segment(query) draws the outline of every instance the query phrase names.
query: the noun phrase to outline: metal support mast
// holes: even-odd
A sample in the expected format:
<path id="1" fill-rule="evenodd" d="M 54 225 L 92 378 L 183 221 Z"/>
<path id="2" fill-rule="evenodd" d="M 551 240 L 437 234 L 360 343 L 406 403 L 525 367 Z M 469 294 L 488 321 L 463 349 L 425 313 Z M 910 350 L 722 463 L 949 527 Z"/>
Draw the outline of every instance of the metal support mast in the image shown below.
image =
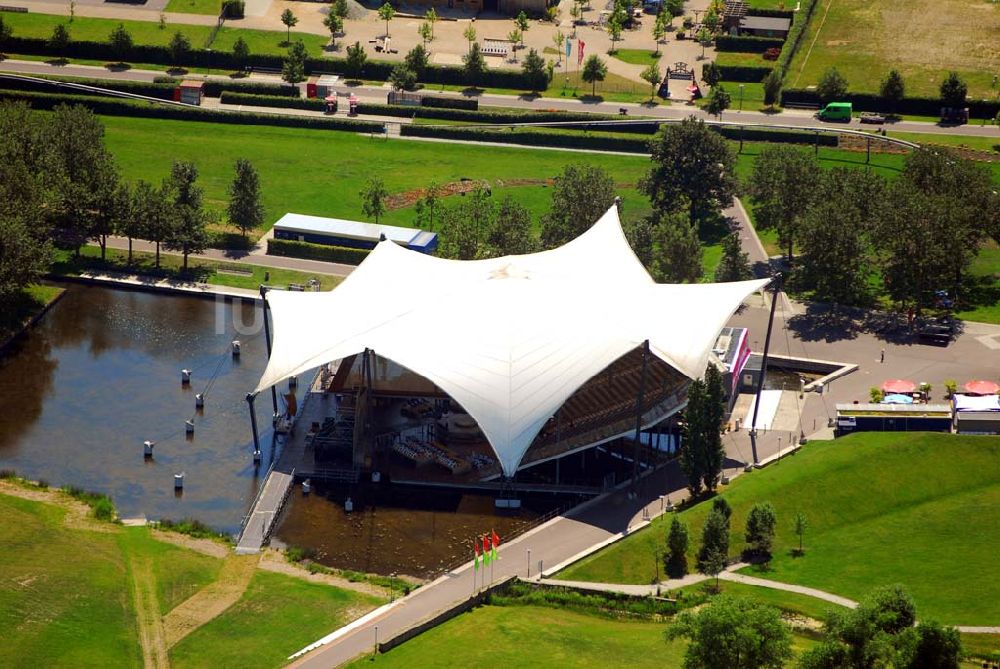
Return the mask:
<path id="1" fill-rule="evenodd" d="M 765 383 L 767 369 L 769 348 L 775 312 L 782 284 L 782 275 L 779 273 L 774 276 L 769 287 L 773 289 L 773 292 L 763 354 L 761 369 L 756 395 L 753 415 L 749 433 L 751 444 L 753 464 L 759 464 L 756 439 L 757 435 L 756 425 L 759 410 L 761 393 Z"/>
<path id="2" fill-rule="evenodd" d="M 634 489 L 638 482 L 639 472 L 640 438 L 641 434 L 643 407 L 648 362 L 649 346 L 649 340 L 644 340 L 642 347 L 642 366 L 638 393 L 636 401 L 636 423 L 634 440 L 632 485 Z"/>
<path id="3" fill-rule="evenodd" d="M 270 359 L 272 348 L 268 315 L 269 310 L 266 295 L 269 289 L 266 285 L 261 285 L 259 289 L 262 301 L 263 317 L 265 336 L 268 358 Z M 275 386 L 272 384 L 271 389 L 273 416 L 277 416 L 278 412 L 278 406 Z"/>

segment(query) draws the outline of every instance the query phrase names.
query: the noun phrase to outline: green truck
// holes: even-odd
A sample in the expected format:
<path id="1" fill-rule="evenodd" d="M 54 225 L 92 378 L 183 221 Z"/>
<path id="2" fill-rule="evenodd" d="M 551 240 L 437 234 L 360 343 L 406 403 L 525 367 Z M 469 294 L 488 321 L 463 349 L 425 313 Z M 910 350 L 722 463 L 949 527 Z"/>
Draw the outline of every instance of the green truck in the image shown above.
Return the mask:
<path id="1" fill-rule="evenodd" d="M 850 122 L 852 117 L 852 103 L 848 102 L 830 102 L 815 115 L 821 120 L 826 121 L 837 121 Z"/>

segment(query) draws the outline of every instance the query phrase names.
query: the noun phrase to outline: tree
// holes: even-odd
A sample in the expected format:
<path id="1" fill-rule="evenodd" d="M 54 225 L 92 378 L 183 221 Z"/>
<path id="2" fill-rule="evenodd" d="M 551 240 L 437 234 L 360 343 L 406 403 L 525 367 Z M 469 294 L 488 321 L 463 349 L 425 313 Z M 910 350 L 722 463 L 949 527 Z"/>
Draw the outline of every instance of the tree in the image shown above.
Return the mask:
<path id="1" fill-rule="evenodd" d="M 666 0 L 665 7 L 666 12 L 672 17 L 682 16 L 684 13 L 684 7 L 683 9 L 684 0 Z"/>
<path id="2" fill-rule="evenodd" d="M 848 87 L 848 82 L 839 72 L 835 67 L 829 67 L 821 77 L 816 89 L 817 94 L 823 102 L 829 102 L 843 97 L 847 93 Z"/>
<path id="3" fill-rule="evenodd" d="M 958 669 L 962 654 L 961 638 L 958 630 L 953 627 L 945 627 L 934 621 L 922 621 L 911 632 L 912 641 L 903 652 L 903 661 L 899 664 L 906 669 Z"/>
<path id="4" fill-rule="evenodd" d="M 566 38 L 564 34 L 560 30 L 556 30 L 552 38 L 556 49 L 560 64 L 565 51 L 564 49 Z"/>
<path id="5" fill-rule="evenodd" d="M 653 259 L 653 276 L 658 282 L 677 283 L 693 283 L 698 281 L 703 274 L 702 259 L 703 250 L 695 228 L 687 223 L 684 217 L 675 214 L 659 221 L 653 232 L 654 245 L 657 249 Z"/>
<path id="6" fill-rule="evenodd" d="M 485 61 L 478 43 L 473 42 L 468 53 L 463 58 L 463 72 L 470 86 L 474 86 L 481 81 L 486 69 Z"/>
<path id="7" fill-rule="evenodd" d="M 722 375 L 716 365 L 708 364 L 705 373 L 705 395 L 706 405 L 702 413 L 703 419 L 704 461 L 703 482 L 707 490 L 711 491 L 715 490 L 721 477 L 725 456 L 725 452 L 722 442 L 721 433 L 726 406 Z M 723 498 L 717 498 L 718 502 L 726 505 L 727 513 L 727 518 L 732 514 Z"/>
<path id="8" fill-rule="evenodd" d="M 706 403 L 706 390 L 704 381 L 700 379 L 695 379 L 688 385 L 688 403 L 684 411 L 680 449 L 680 467 L 687 480 L 687 487 L 693 499 L 701 493 L 703 486 L 703 474 L 705 470 L 703 451 L 699 442 L 700 426 L 704 421 L 702 414 Z"/>
<path id="9" fill-rule="evenodd" d="M 695 225 L 706 220 L 721 208 L 730 206 L 737 184 L 735 176 L 735 155 L 722 136 L 697 119 L 690 117 L 679 124 L 663 125 L 651 142 L 653 167 L 639 185 L 640 190 L 649 197 L 655 213 L 664 216 L 686 205 L 690 224 Z"/>
<path id="10" fill-rule="evenodd" d="M 592 96 L 596 96 L 596 83 L 604 80 L 607 75 L 607 65 L 596 55 L 590 55 L 585 61 L 581 76 L 584 81 L 592 84 Z"/>
<path id="11" fill-rule="evenodd" d="M 537 250 L 538 243 L 532 233 L 531 216 L 529 211 L 522 205 L 516 202 L 508 193 L 503 200 L 487 232 L 478 256 L 484 258 L 525 254 L 531 253 Z"/>
<path id="12" fill-rule="evenodd" d="M 702 77 L 702 81 L 712 88 L 717 85 L 721 79 L 721 72 L 718 66 L 715 62 L 711 61 L 703 64 Z"/>
<path id="13" fill-rule="evenodd" d="M 431 28 L 431 39 L 428 41 L 433 41 L 434 37 L 434 27 L 439 18 L 436 10 L 432 7 L 425 12 L 425 17 L 426 21 L 430 24 Z"/>
<path id="14" fill-rule="evenodd" d="M 543 91 L 548 87 L 549 81 L 549 75 L 546 69 L 544 59 L 540 56 L 536 50 L 532 48 L 525 57 L 522 66 L 525 81 L 532 91 Z"/>
<path id="15" fill-rule="evenodd" d="M 721 20 L 717 11 L 711 4 L 708 10 L 702 19 L 703 24 L 710 34 L 715 34 L 721 24 Z"/>
<path id="16" fill-rule="evenodd" d="M 48 42 L 49 47 L 58 53 L 64 53 L 70 42 L 70 34 L 65 24 L 60 23 L 55 26 Z M 3 39 L 0 39 L 1 44 Z"/>
<path id="17" fill-rule="evenodd" d="M 669 578 L 681 578 L 688 573 L 686 553 L 687 554 L 689 538 L 687 529 L 677 516 L 673 516 L 667 537 L 667 550 L 664 556 L 665 571 Z"/>
<path id="18" fill-rule="evenodd" d="M 807 516 L 800 509 L 793 518 L 793 530 L 799 541 L 798 554 L 804 554 L 803 543 L 803 539 L 809 525 Z"/>
<path id="19" fill-rule="evenodd" d="M 257 172 L 249 160 L 240 158 L 235 162 L 235 175 L 229 190 L 230 199 L 227 212 L 229 222 L 240 230 L 245 240 L 249 231 L 264 224 L 264 209 L 261 201 L 259 177 Z"/>
<path id="20" fill-rule="evenodd" d="M 615 201 L 616 194 L 614 181 L 611 175 L 601 167 L 583 164 L 570 164 L 565 167 L 562 174 L 556 177 L 552 190 L 550 211 L 542 217 L 540 224 L 542 248 L 548 249 L 560 246 L 574 239 L 591 227 L 608 209 Z"/>
<path id="21" fill-rule="evenodd" d="M 790 263 L 793 259 L 794 245 L 806 213 L 816 198 L 821 174 L 816 158 L 812 153 L 796 148 L 775 145 L 762 150 L 755 163 L 748 185 L 749 194 L 756 208 L 758 229 L 777 231 L 779 244 L 786 248 Z"/>
<path id="22" fill-rule="evenodd" d="M 408 67 L 405 63 L 395 65 L 389 76 L 389 81 L 395 90 L 413 90 L 417 82 L 417 76 L 415 72 Z"/>
<path id="23" fill-rule="evenodd" d="M 467 42 L 469 42 L 469 50 L 471 53 L 473 45 L 477 39 L 477 35 L 476 30 L 474 24 L 469 23 L 471 24 L 463 31 L 463 35 Z"/>
<path id="24" fill-rule="evenodd" d="M 306 48 L 301 40 L 296 40 L 289 48 L 286 56 L 283 62 L 282 73 L 282 79 L 288 83 L 295 84 L 305 80 L 305 62 L 307 58 Z"/>
<path id="25" fill-rule="evenodd" d="M 745 531 L 745 539 L 749 553 L 769 559 L 773 545 L 774 537 L 777 521 L 775 509 L 769 501 L 754 503 L 747 517 Z"/>
<path id="26" fill-rule="evenodd" d="M 721 120 L 722 113 L 731 106 L 731 96 L 725 89 L 723 85 L 720 83 L 712 88 L 705 110 L 709 113 L 715 115 Z"/>
<path id="27" fill-rule="evenodd" d="M 752 599 L 722 594 L 697 611 L 685 611 L 678 615 L 666 632 L 667 639 L 688 638 L 690 642 L 685 652 L 684 669 L 780 669 L 792 656 L 791 644 L 792 636 L 778 610 Z"/>
<path id="28" fill-rule="evenodd" d="M 521 32 L 522 36 L 530 27 L 529 19 L 527 15 L 522 9 L 514 19 L 514 23 Z M 521 42 L 523 48 L 523 38 Z"/>
<path id="29" fill-rule="evenodd" d="M 385 37 L 390 37 L 389 28 L 389 23 L 394 17 L 396 12 L 392 5 L 387 0 L 378 10 L 378 15 L 381 20 L 385 21 L 386 25 L 386 30 Z"/>
<path id="30" fill-rule="evenodd" d="M 570 14 L 572 19 L 573 29 L 573 35 L 575 38 L 577 24 L 582 21 L 583 15 L 583 10 L 579 2 L 575 0 L 570 10 Z"/>
<path id="31" fill-rule="evenodd" d="M 374 176 L 368 179 L 364 188 L 360 193 L 362 200 L 362 209 L 366 217 L 375 218 L 375 223 L 379 224 L 381 215 L 386 212 L 385 200 L 389 194 L 381 178 Z"/>
<path id="32" fill-rule="evenodd" d="M 140 237 L 149 241 L 155 243 L 155 265 L 158 270 L 160 266 L 160 246 L 169 238 L 171 223 L 171 206 L 168 200 L 168 192 L 169 186 L 166 182 L 158 189 L 147 182 L 140 180 L 136 184 L 133 190 L 133 200 L 132 209 L 136 227 L 125 232 L 126 235 Z"/>
<path id="33" fill-rule="evenodd" d="M 142 221 L 138 214 L 137 192 L 141 184 L 148 188 L 148 183 L 141 181 L 130 187 L 126 182 L 121 184 L 118 195 L 119 199 L 115 219 L 115 228 L 116 234 L 127 237 L 128 243 L 127 263 L 131 265 L 133 258 L 133 238 L 144 238 L 145 231 L 142 225 Z"/>
<path id="34" fill-rule="evenodd" d="M 435 209 L 439 198 L 437 184 L 432 182 L 426 190 L 423 198 L 422 199 L 423 204 L 428 214 L 428 229 L 433 230 Z"/>
<path id="35" fill-rule="evenodd" d="M 515 28 L 507 35 L 507 39 L 512 43 L 512 47 L 513 59 L 515 63 L 517 59 L 517 43 L 521 41 L 523 34 L 519 29 Z"/>
<path id="36" fill-rule="evenodd" d="M 358 40 L 355 44 L 347 47 L 346 54 L 345 68 L 352 77 L 356 79 L 360 78 L 367 59 L 367 55 L 363 47 Z"/>
<path id="37" fill-rule="evenodd" d="M 133 46 L 133 40 L 131 35 L 121 22 L 110 33 L 109 40 L 112 50 L 119 63 L 123 63 L 130 53 Z"/>
<path id="38" fill-rule="evenodd" d="M 721 475 L 725 455 L 720 434 L 722 419 L 725 407 L 721 373 L 711 364 L 706 367 L 704 379 L 695 379 L 688 386 L 688 404 L 685 409 L 681 448 L 681 467 L 687 479 L 692 496 L 699 494 L 703 487 L 709 491 L 714 490 Z M 728 509 L 726 515 L 728 524 Z"/>
<path id="39" fill-rule="evenodd" d="M 660 44 L 664 39 L 668 31 L 668 27 L 672 19 L 669 12 L 661 11 L 657 15 L 653 27 L 652 34 L 655 44 L 655 52 L 657 56 L 660 54 Z"/>
<path id="40" fill-rule="evenodd" d="M 712 576 L 717 576 L 725 567 L 728 557 L 730 538 L 729 516 L 717 509 L 713 509 L 709 514 L 703 527 L 701 542 L 698 554 L 698 569 L 701 573 Z"/>
<path id="41" fill-rule="evenodd" d="M 334 0 L 332 5 L 331 12 L 342 19 L 346 19 L 349 13 L 347 1 L 345 0 Z"/>
<path id="42" fill-rule="evenodd" d="M 8 40 L 12 37 L 13 31 L 11 26 L 4 21 L 2 15 L 0 15 L 0 52 L 1 54 Z"/>
<path id="43" fill-rule="evenodd" d="M 608 53 L 616 53 L 616 43 L 621 40 L 623 25 L 621 20 L 617 14 L 613 14 L 611 18 L 608 21 L 606 29 L 611 42 L 611 47 Z"/>
<path id="44" fill-rule="evenodd" d="M 298 24 L 298 19 L 294 14 L 290 8 L 286 8 L 281 15 L 280 20 L 286 27 L 286 44 L 290 44 L 290 29 Z"/>
<path id="45" fill-rule="evenodd" d="M 880 96 L 884 101 L 889 112 L 895 112 L 899 104 L 905 96 L 905 82 L 900 72 L 896 69 L 892 69 L 881 83 L 880 88 Z"/>
<path id="46" fill-rule="evenodd" d="M 424 47 L 434 40 L 433 28 L 431 22 L 425 21 L 418 27 L 418 34 L 421 38 Z"/>
<path id="47" fill-rule="evenodd" d="M 51 240 L 45 235 L 40 233 L 39 227 L 25 217 L 6 211 L 0 214 L 0 237 L 3 241 L 3 253 L 0 253 L 0 305 L 6 313 L 6 309 L 28 284 L 38 281 L 48 269 L 51 258 Z"/>
<path id="48" fill-rule="evenodd" d="M 940 86 L 940 93 L 942 105 L 946 107 L 959 108 L 965 107 L 967 92 L 967 85 L 959 76 L 956 72 L 952 71 L 948 75 L 942 82 Z"/>
<path id="49" fill-rule="evenodd" d="M 176 67 L 180 67 L 186 60 L 191 50 L 191 43 L 188 37 L 180 31 L 176 31 L 172 37 L 168 46 L 168 50 L 170 55 L 172 64 Z"/>
<path id="50" fill-rule="evenodd" d="M 764 95 L 764 104 L 773 109 L 774 105 L 779 101 L 783 83 L 781 75 L 776 68 L 770 71 L 764 79 L 762 83 Z"/>
<path id="51" fill-rule="evenodd" d="M 656 89 L 662 78 L 657 63 L 650 63 L 640 74 L 640 78 L 649 83 L 651 87 L 650 94 L 650 103 L 652 103 L 656 92 Z"/>
<path id="52" fill-rule="evenodd" d="M 732 282 L 750 279 L 753 275 L 747 253 L 743 252 L 739 231 L 734 231 L 722 237 L 722 257 L 713 277 L 715 282 Z"/>
<path id="53" fill-rule="evenodd" d="M 711 44 L 712 38 L 711 32 L 703 26 L 696 35 L 696 39 L 702 47 L 702 51 L 699 59 L 702 60 L 705 58 L 705 50 L 707 46 Z"/>
<path id="54" fill-rule="evenodd" d="M 481 257 L 485 254 L 484 243 L 487 236 L 495 228 L 497 215 L 496 206 L 487 188 L 479 187 L 468 194 L 453 206 L 445 208 L 441 215 L 441 243 L 437 252 L 441 257 L 464 260 L 470 260 Z"/>
<path id="55" fill-rule="evenodd" d="M 422 44 L 418 44 L 411 49 L 405 56 L 404 61 L 406 67 L 414 72 L 418 78 L 422 78 L 429 63 L 429 54 L 426 49 Z"/>
<path id="56" fill-rule="evenodd" d="M 174 161 L 167 184 L 167 188 L 172 200 L 170 215 L 171 221 L 165 241 L 167 249 L 182 251 L 183 259 L 183 270 L 187 272 L 189 255 L 203 251 L 209 245 L 209 237 L 207 229 L 207 215 L 203 207 L 203 190 L 195 185 L 198 175 L 197 167 L 191 162 Z"/>
<path id="57" fill-rule="evenodd" d="M 336 51 L 336 37 L 343 31 L 344 23 L 344 18 L 335 13 L 331 12 L 324 18 L 323 23 L 330 33 L 331 43 L 331 47 Z"/>
<path id="58" fill-rule="evenodd" d="M 249 63 L 250 53 L 249 47 L 243 37 L 238 37 L 234 43 L 232 52 L 234 62 L 239 70 L 245 70 Z"/>

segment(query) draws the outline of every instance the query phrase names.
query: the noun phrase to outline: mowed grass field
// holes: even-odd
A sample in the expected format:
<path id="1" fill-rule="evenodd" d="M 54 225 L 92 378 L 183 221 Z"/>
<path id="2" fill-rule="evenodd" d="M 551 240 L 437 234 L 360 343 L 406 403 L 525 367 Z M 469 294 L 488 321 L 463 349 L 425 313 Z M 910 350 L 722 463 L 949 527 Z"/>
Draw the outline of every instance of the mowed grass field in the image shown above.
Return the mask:
<path id="1" fill-rule="evenodd" d="M 994 438 L 920 433 L 867 433 L 825 442 L 811 442 L 793 457 L 767 469 L 737 479 L 721 493 L 733 507 L 731 555 L 738 556 L 743 547 L 743 531 L 747 513 L 755 501 L 771 501 L 777 510 L 778 526 L 773 562 L 762 577 L 813 587 L 857 600 L 875 586 L 900 582 L 912 590 L 920 615 L 956 625 L 993 625 L 1000 619 L 1000 579 L 996 579 L 996 546 L 1000 538 L 1000 441 Z M 666 522 L 660 518 L 650 527 L 566 569 L 559 578 L 601 582 L 648 583 L 655 577 L 654 548 L 665 546 Z M 679 514 L 692 536 L 689 563 L 693 566 L 700 533 L 711 503 L 701 503 Z M 792 531 L 792 517 L 801 509 L 811 524 L 805 538 L 805 556 L 792 556 L 798 540 Z"/>
<path id="2" fill-rule="evenodd" d="M 941 81 L 951 69 L 956 71 L 967 81 L 970 97 L 989 98 L 997 94 L 991 87 L 992 78 L 1000 69 L 1000 13 L 994 3 L 975 0 L 820 0 L 786 77 L 786 86 L 801 88 L 816 84 L 826 69 L 834 65 L 847 78 L 851 91 L 877 92 L 881 81 L 891 68 L 898 69 L 905 77 L 907 95 L 938 96 Z"/>
<path id="3" fill-rule="evenodd" d="M 288 656 L 379 605 L 383 601 L 377 598 L 269 572 L 257 571 L 242 598 L 228 610 L 181 640 L 170 652 L 171 665 L 178 669 L 201 667 L 212 669 L 219 666 L 257 668 L 285 666 Z"/>

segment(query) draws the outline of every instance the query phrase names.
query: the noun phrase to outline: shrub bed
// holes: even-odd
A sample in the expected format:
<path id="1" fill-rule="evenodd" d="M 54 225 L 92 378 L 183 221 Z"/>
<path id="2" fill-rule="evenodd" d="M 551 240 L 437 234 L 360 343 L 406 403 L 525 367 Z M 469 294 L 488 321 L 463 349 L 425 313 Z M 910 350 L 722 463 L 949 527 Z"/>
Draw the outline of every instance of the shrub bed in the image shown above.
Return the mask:
<path id="1" fill-rule="evenodd" d="M 745 52 L 746 53 L 762 53 L 768 49 L 774 47 L 781 48 L 785 41 L 779 38 L 770 38 L 747 36 L 738 36 L 722 35 L 716 38 L 715 45 L 717 51 Z"/>
<path id="2" fill-rule="evenodd" d="M 756 83 L 762 82 L 766 76 L 770 73 L 772 68 L 763 66 L 718 65 L 718 69 L 722 80 L 729 81 Z"/>
<path id="3" fill-rule="evenodd" d="M 803 132 L 788 130 L 770 130 L 758 128 L 746 128 L 713 126 L 714 129 L 728 139 L 748 141 L 813 145 L 817 143 L 821 146 L 838 146 L 838 138 L 836 134 L 823 133 Z"/>
<path id="4" fill-rule="evenodd" d="M 431 137 L 458 140 L 467 140 L 480 142 L 505 143 L 532 146 L 566 147 L 634 153 L 649 153 L 649 140 L 645 138 L 618 137 L 578 134 L 569 132 L 561 133 L 527 129 L 512 131 L 478 129 L 466 127 L 442 127 L 411 125 L 403 125 L 400 134 L 407 136 Z"/>
<path id="5" fill-rule="evenodd" d="M 363 121 L 305 116 L 287 116 L 213 110 L 196 107 L 189 107 L 89 96 L 58 95 L 23 91 L 0 90 L 0 99 L 26 100 L 34 109 L 49 110 L 60 104 L 81 104 L 99 114 L 228 123 L 250 125 L 265 125 L 351 131 L 370 133 L 383 133 L 384 129 L 382 124 Z"/>
<path id="6" fill-rule="evenodd" d="M 794 20 L 795 12 L 791 10 L 787 10 L 771 8 L 750 8 L 746 11 L 747 16 L 757 16 L 766 17 L 785 18 Z"/>
<path id="7" fill-rule="evenodd" d="M 468 110 L 478 110 L 480 102 L 476 99 L 423 96 L 420 100 L 421 106 L 425 107 L 455 109 Z"/>
<path id="8" fill-rule="evenodd" d="M 869 111 L 887 113 L 891 111 L 902 114 L 929 116 L 938 116 L 943 105 L 939 98 L 923 97 L 906 97 L 893 107 L 877 94 L 867 93 L 848 93 L 837 101 L 851 102 L 855 111 Z M 814 91 L 803 89 L 784 89 L 781 94 L 781 104 L 821 104 L 819 95 Z M 1000 101 L 978 100 L 968 100 L 967 104 L 971 116 L 978 118 L 993 118 L 1000 110 Z"/>
<path id="9" fill-rule="evenodd" d="M 222 91 L 220 98 L 221 103 L 226 104 L 310 110 L 325 111 L 325 101 L 312 98 L 295 98 L 278 96 L 247 94 L 229 91 Z"/>
<path id="10" fill-rule="evenodd" d="M 287 240 L 269 239 L 267 246 L 267 254 L 278 256 L 292 257 L 356 265 L 360 264 L 370 252 L 369 250 L 335 246 L 331 246 Z"/>

